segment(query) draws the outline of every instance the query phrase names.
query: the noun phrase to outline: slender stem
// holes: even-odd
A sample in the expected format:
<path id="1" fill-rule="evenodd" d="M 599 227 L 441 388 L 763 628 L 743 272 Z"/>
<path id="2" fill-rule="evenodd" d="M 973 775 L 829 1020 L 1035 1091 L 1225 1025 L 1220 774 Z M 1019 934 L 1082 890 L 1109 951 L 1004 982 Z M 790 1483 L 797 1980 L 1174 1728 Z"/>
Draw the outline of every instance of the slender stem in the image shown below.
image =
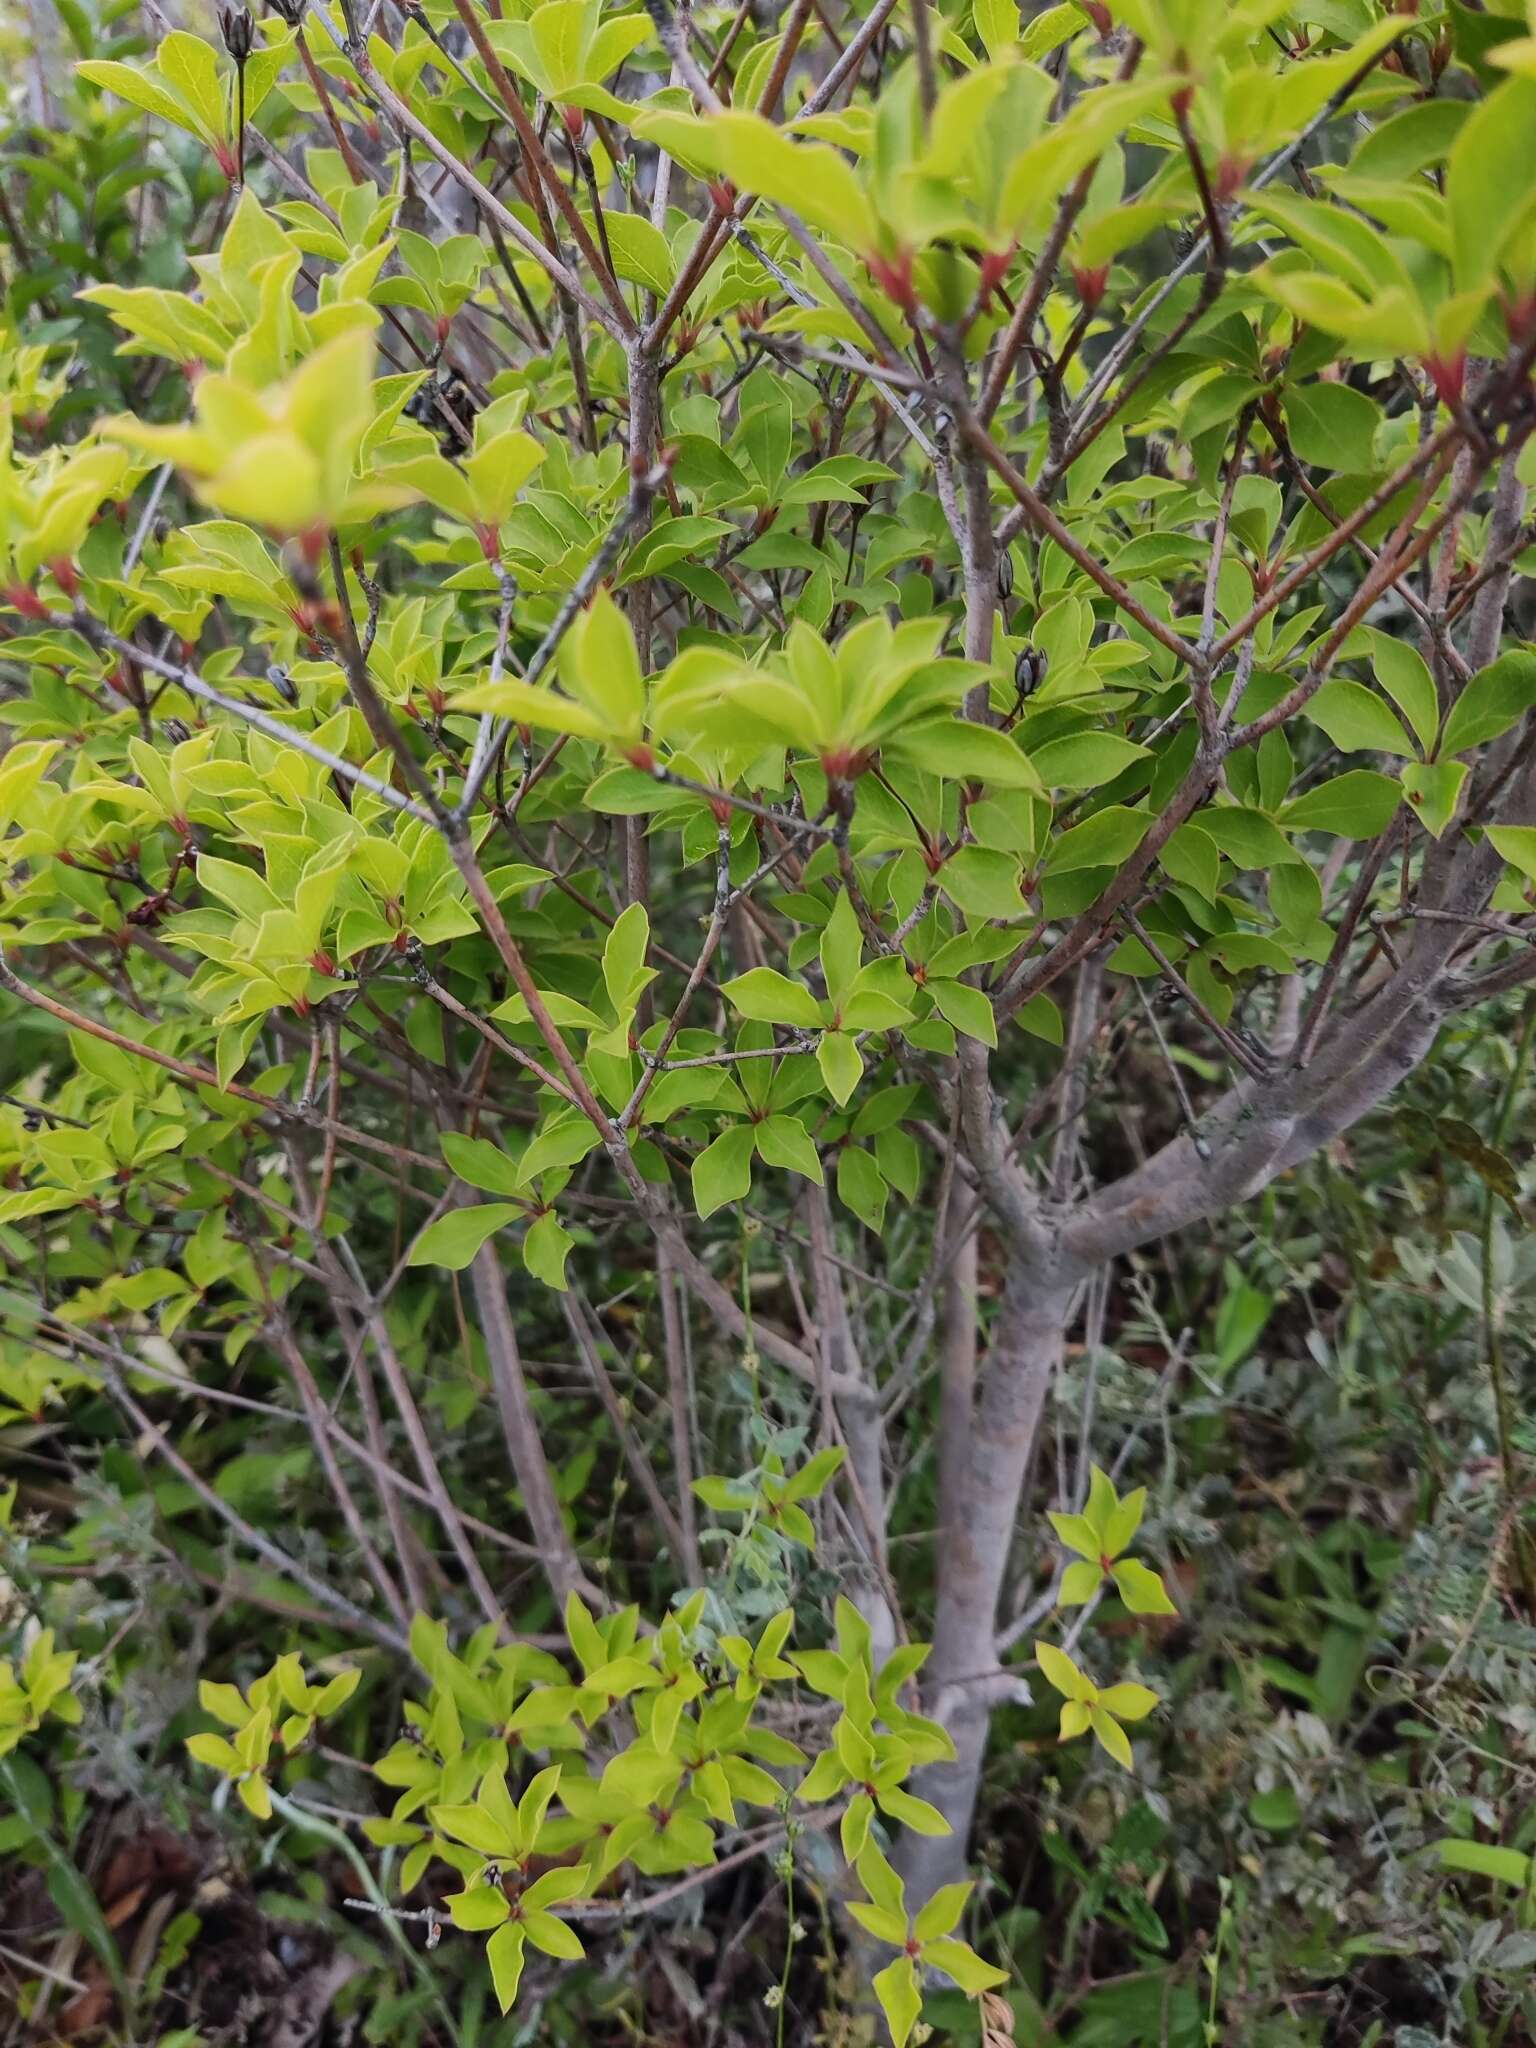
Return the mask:
<path id="1" fill-rule="evenodd" d="M 1502 1343 L 1502 1314 L 1495 1273 L 1495 1218 L 1499 1198 L 1491 1186 L 1484 1189 L 1480 1241 L 1482 1276 L 1482 1311 L 1506 1511 L 1511 1518 L 1513 1547 L 1527 1613 L 1536 1617 L 1536 1562 L 1530 1533 L 1521 1512 L 1519 1457 L 1514 1438 L 1515 1419 Z M 1527 994 L 1511 1067 L 1494 1119 L 1490 1142 L 1496 1151 L 1506 1142 L 1521 1090 L 1527 1078 L 1536 1037 L 1536 993 Z"/>

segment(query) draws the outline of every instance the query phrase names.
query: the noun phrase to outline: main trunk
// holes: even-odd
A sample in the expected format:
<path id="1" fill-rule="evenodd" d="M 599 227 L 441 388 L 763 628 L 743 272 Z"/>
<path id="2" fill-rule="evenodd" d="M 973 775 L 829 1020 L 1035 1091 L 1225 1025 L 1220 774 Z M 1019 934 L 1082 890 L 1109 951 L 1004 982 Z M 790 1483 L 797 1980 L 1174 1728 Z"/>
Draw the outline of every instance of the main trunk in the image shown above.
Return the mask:
<path id="1" fill-rule="evenodd" d="M 1013 1269 L 983 1369 L 975 1405 L 946 1402 L 933 1650 L 925 1675 L 926 1708 L 949 1729 L 958 1752 L 955 1763 L 928 1767 L 913 1788 L 940 1809 L 953 1831 L 948 1837 L 926 1838 L 908 1832 L 901 1846 L 902 1870 L 915 1900 L 963 1876 L 992 1708 L 1014 1685 L 999 1669 L 995 1643 L 998 1602 L 1006 1576 L 1023 1490 L 1049 1391 L 1057 1369 L 1076 1292 L 1072 1282 L 1019 1265 Z M 961 1427 L 967 1431 L 963 1445 L 948 1440 Z"/>

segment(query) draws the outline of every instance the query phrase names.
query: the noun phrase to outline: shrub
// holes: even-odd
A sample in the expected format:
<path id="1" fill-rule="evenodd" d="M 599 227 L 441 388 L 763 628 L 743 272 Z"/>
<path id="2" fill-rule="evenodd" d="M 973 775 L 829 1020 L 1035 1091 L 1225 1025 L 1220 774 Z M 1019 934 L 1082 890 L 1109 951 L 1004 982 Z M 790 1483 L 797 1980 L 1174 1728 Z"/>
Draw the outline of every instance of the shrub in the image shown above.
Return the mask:
<path id="1" fill-rule="evenodd" d="M 110 159 L 81 288 L 41 261 L 13 285 L 7 354 L 0 974 L 19 1082 L 1 1114 L 5 1397 L 20 1416 L 102 1400 L 242 1551 L 311 1615 L 330 1682 L 290 1650 L 242 1688 L 213 1683 L 192 1751 L 264 1818 L 327 1715 L 413 1656 L 428 1684 L 375 1770 L 399 1800 L 369 1838 L 481 1933 L 504 2009 L 530 1950 L 571 1959 L 623 1887 L 711 1870 L 740 1803 L 781 1817 L 748 1845 L 775 1852 L 801 1800 L 839 1830 L 858 1927 L 898 1953 L 873 1982 L 900 2044 L 935 1972 L 978 1997 L 1003 1976 L 953 1935 L 991 1718 L 1038 1674 L 1119 1765 L 1156 1700 L 1090 1620 L 1174 1612 L 1163 1578 L 1128 1550 L 1142 1513 L 1087 1456 L 1054 1467 L 1056 1553 L 1037 1534 L 1004 1614 L 1052 1387 L 1078 1317 L 1099 1328 L 1118 1261 L 1256 1197 L 1374 1112 L 1462 1018 L 1533 981 L 1535 655 L 1506 621 L 1527 552 L 1536 321 L 1536 48 L 1506 16 L 1086 0 L 1022 18 L 1011 0 L 696 19 L 671 7 L 275 4 L 141 47 L 77 11 L 75 184 L 24 159 L 12 270 Z M 250 1505 L 280 1474 L 208 1472 L 190 1418 L 253 1373 L 284 1455 L 315 1479 L 318 1544 Z M 525 1361 L 558 1333 L 601 1416 L 607 1512 L 588 1442 Z M 890 1547 L 898 1470 L 915 1457 L 934 1470 L 932 1578 Z M 1157 1109 L 1135 1157 L 1098 1106 L 1142 1091 Z M 780 1687 L 816 1761 L 758 1712 Z"/>

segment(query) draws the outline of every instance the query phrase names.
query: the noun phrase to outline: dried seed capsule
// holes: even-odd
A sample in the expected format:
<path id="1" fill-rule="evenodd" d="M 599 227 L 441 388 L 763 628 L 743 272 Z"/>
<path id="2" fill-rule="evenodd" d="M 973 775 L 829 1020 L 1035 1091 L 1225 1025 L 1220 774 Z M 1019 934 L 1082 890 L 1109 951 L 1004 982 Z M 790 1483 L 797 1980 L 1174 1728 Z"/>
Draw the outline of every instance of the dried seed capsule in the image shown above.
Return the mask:
<path id="1" fill-rule="evenodd" d="M 243 65 L 250 56 L 254 38 L 254 27 L 251 15 L 245 5 L 221 4 L 218 11 L 219 25 L 226 49 L 237 64 Z"/>
<path id="2" fill-rule="evenodd" d="M 178 744 L 191 738 L 191 730 L 180 718 L 168 718 L 163 723 L 163 730 L 167 738 Z"/>
<path id="3" fill-rule="evenodd" d="M 996 568 L 998 595 L 1004 601 L 1011 597 L 1014 585 L 1014 570 L 1011 552 L 1005 548 L 998 555 Z"/>
<path id="4" fill-rule="evenodd" d="M 480 409 L 470 388 L 458 372 L 450 368 L 441 370 L 418 387 L 405 407 L 405 416 L 435 433 L 444 454 L 455 455 L 471 444 L 474 421 Z"/>
<path id="5" fill-rule="evenodd" d="M 1049 658 L 1046 653 L 1032 645 L 1025 645 L 1016 656 L 1014 671 L 1015 683 L 1021 700 L 1028 697 L 1043 683 L 1049 668 Z"/>

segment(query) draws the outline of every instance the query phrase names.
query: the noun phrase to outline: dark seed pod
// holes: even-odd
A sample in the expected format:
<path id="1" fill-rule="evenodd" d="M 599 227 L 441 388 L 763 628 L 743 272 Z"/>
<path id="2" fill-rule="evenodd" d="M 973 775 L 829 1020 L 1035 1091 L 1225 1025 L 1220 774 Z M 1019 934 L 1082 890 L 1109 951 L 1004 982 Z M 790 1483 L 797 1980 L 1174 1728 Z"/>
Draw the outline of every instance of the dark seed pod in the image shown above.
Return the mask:
<path id="1" fill-rule="evenodd" d="M 243 65 L 250 56 L 254 38 L 254 25 L 248 9 L 242 4 L 221 4 L 218 11 L 219 25 L 226 49 L 237 64 Z"/>
<path id="2" fill-rule="evenodd" d="M 307 0 L 268 0 L 268 4 L 272 11 L 278 14 L 289 27 L 297 29 L 301 25 L 307 10 Z"/>
<path id="3" fill-rule="evenodd" d="M 267 678 L 286 703 L 293 705 L 298 704 L 298 693 L 286 669 L 280 665 L 274 664 L 268 667 Z"/>
<path id="4" fill-rule="evenodd" d="M 43 1127 L 43 1116 L 38 1112 L 30 1110 L 24 1113 L 22 1121 L 24 1130 L 30 1133 L 35 1133 Z"/>
<path id="5" fill-rule="evenodd" d="M 435 433 L 445 454 L 456 455 L 471 444 L 474 421 L 480 409 L 468 385 L 457 372 L 449 369 L 423 382 L 407 403 L 405 415 Z"/>
<path id="6" fill-rule="evenodd" d="M 937 408 L 932 415 L 932 425 L 935 436 L 941 440 L 947 439 L 950 433 L 952 425 L 952 418 L 948 411 L 942 408 Z"/>
<path id="7" fill-rule="evenodd" d="M 179 744 L 191 738 L 191 730 L 184 721 L 178 718 L 167 718 L 163 724 L 163 730 L 167 738 L 174 743 Z"/>
<path id="8" fill-rule="evenodd" d="M 1020 699 L 1025 699 L 1038 689 L 1045 679 L 1049 668 L 1049 656 L 1033 645 L 1025 645 L 1016 656 L 1014 671 L 1015 683 Z"/>
<path id="9" fill-rule="evenodd" d="M 1176 260 L 1182 261 L 1189 256 L 1199 242 L 1204 231 L 1203 222 L 1193 222 L 1185 225 L 1177 232 L 1174 241 L 1174 252 Z"/>
<path id="10" fill-rule="evenodd" d="M 1005 548 L 998 555 L 996 569 L 998 596 L 1005 601 L 1011 597 L 1014 585 L 1014 570 L 1011 552 Z"/>

